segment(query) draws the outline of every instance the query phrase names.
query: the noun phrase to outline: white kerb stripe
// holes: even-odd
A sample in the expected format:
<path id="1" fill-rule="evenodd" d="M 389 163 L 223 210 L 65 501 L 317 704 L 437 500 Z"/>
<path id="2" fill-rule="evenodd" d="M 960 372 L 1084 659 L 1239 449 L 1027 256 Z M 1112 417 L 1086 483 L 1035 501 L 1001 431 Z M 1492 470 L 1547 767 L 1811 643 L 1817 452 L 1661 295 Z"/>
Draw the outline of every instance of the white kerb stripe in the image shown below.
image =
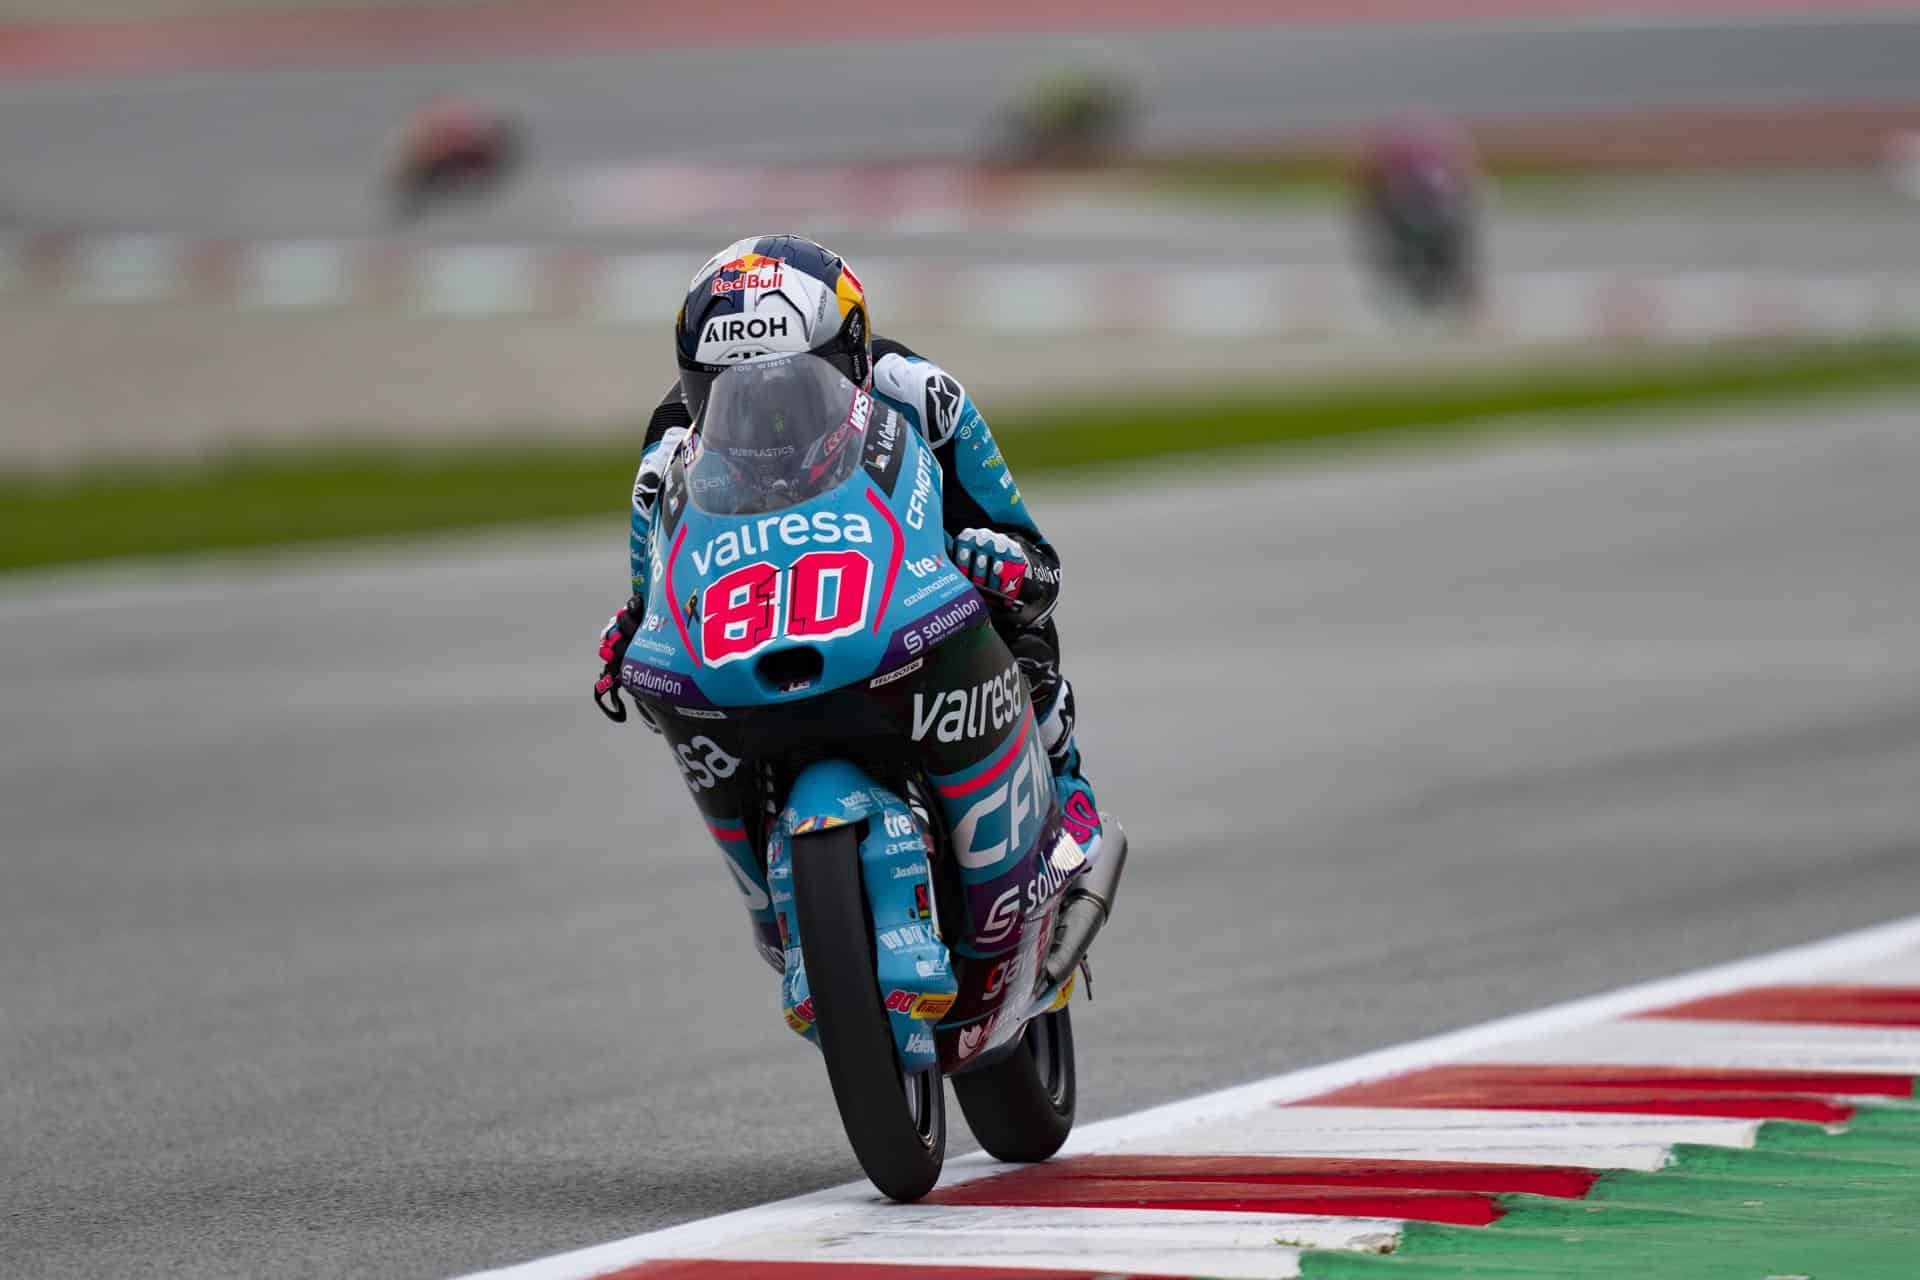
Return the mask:
<path id="1" fill-rule="evenodd" d="M 1888 957 L 1871 965 L 1838 970 L 1826 976 L 1825 981 L 1832 984 L 1870 986 L 1900 986 L 1920 988 L 1920 949 Z"/>
<path id="2" fill-rule="evenodd" d="M 1920 1075 L 1920 1029 L 1674 1019 L 1641 1019 L 1588 1028 L 1477 1051 L 1476 1060 L 1520 1064 L 1625 1065 L 1796 1071 L 1842 1071 Z"/>
<path id="3" fill-rule="evenodd" d="M 1295 1276 L 1300 1249 L 1380 1250 L 1397 1242 L 1402 1223 L 1397 1220 L 1284 1214 L 1162 1210 L 917 1205 L 887 1207 L 883 1212 L 829 1217 L 798 1228 L 744 1237 L 715 1252 L 688 1255 L 746 1260 L 869 1262 L 933 1265 L 962 1259 L 970 1266 L 1021 1267 L 1260 1278 Z"/>
<path id="4" fill-rule="evenodd" d="M 1307 1106 L 1274 1106 L 1247 1115 L 1117 1144 L 1113 1151 L 1169 1155 L 1252 1155 L 1339 1158 L 1412 1159 L 1655 1170 L 1664 1166 L 1670 1146 L 1681 1143 L 1750 1148 L 1761 1123 L 1755 1120 L 1600 1113 L 1422 1108 Z"/>

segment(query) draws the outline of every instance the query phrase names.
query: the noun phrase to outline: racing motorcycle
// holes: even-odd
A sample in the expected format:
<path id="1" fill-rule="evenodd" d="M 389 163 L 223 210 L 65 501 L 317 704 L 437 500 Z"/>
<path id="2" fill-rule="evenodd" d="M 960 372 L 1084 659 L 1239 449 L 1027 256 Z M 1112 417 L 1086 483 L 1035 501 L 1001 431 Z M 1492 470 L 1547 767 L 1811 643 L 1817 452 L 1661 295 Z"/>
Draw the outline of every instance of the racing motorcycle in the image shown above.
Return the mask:
<path id="1" fill-rule="evenodd" d="M 951 561 L 940 517 L 941 470 L 921 434 L 818 357 L 802 355 L 736 366 L 715 379 L 699 426 L 671 463 L 660 493 L 647 611 L 628 650 L 619 683 L 668 741 L 749 909 L 764 957 L 780 972 L 786 1023 L 821 1051 L 845 1132 L 868 1178 L 889 1198 L 914 1201 L 935 1186 L 944 1160 L 948 1077 L 975 1138 L 998 1160 L 1043 1161 L 1064 1143 L 1075 1117 L 1076 1077 L 1070 1005 L 1125 854 L 1125 835 L 1108 819 L 1096 895 L 1066 894 L 1088 861 L 1062 823 L 1029 687 L 981 595 Z"/>
<path id="2" fill-rule="evenodd" d="M 1420 121 L 1403 124 L 1379 138 L 1366 158 L 1358 189 L 1357 225 L 1362 247 L 1383 280 L 1417 308 L 1432 311 L 1471 306 L 1480 292 L 1477 243 L 1479 215 L 1478 169 L 1465 134 L 1440 122 Z"/>

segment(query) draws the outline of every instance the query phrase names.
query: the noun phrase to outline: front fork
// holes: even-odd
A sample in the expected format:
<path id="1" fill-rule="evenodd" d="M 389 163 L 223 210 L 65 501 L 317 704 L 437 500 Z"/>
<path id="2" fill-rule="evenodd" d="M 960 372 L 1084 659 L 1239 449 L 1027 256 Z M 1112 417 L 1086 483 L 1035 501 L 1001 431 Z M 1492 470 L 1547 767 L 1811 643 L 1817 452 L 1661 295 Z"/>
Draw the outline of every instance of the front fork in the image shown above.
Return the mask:
<path id="1" fill-rule="evenodd" d="M 877 988 L 885 1007 L 903 1070 L 910 1074 L 934 1066 L 938 1060 L 931 1028 L 952 1008 L 958 989 L 949 951 L 941 935 L 927 835 L 906 802 L 855 765 L 841 760 L 824 760 L 810 765 L 799 774 L 769 831 L 767 882 L 784 960 L 783 1005 L 789 1027 L 818 1045 L 792 893 L 792 859 L 805 855 L 808 835 L 849 826 L 861 829 L 860 860 L 872 925 Z"/>

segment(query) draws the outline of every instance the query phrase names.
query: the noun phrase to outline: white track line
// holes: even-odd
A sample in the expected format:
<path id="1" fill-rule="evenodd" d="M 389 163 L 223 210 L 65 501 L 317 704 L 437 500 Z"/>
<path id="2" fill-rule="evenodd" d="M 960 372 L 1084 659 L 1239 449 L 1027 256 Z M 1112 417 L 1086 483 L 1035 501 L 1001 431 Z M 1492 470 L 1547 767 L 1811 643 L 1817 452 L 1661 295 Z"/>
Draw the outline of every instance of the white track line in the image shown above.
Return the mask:
<path id="1" fill-rule="evenodd" d="M 1866 968 L 1838 970 L 1824 977 L 1827 982 L 1842 985 L 1920 987 L 1920 949 L 1888 958 Z"/>
<path id="2" fill-rule="evenodd" d="M 1751 1148 L 1760 1123 L 1754 1120 L 1605 1113 L 1425 1108 L 1303 1106 L 1270 1108 L 1169 1134 L 1120 1143 L 1116 1153 L 1168 1155 L 1284 1155 L 1291 1157 L 1409 1159 L 1643 1170 L 1661 1169 L 1672 1146 L 1681 1143 Z"/>
<path id="3" fill-rule="evenodd" d="M 1898 1027 L 1816 1025 L 1673 1019 L 1650 1019 L 1582 1029 L 1548 1040 L 1520 1042 L 1473 1054 L 1473 1059 L 1506 1063 L 1691 1067 L 1741 1067 L 1757 1070 L 1869 1072 L 1920 1075 L 1920 1030 Z"/>
<path id="4" fill-rule="evenodd" d="M 1127 1146 L 1178 1147 L 1205 1127 L 1271 1123 L 1270 1107 L 1449 1060 L 1487 1056 L 1497 1046 L 1508 1060 L 1529 1042 L 1574 1035 L 1605 1023 L 1686 1001 L 1758 985 L 1790 983 L 1871 967 L 1875 962 L 1920 949 L 1920 915 L 1834 938 L 1549 1007 L 1086 1126 L 1075 1134 L 1061 1154 L 1084 1154 Z M 473 1280 L 585 1280 L 653 1258 L 735 1256 L 745 1237 L 820 1235 L 833 1229 L 823 1218 L 842 1213 L 871 1215 L 883 1205 L 867 1183 L 859 1182 L 485 1273 Z M 1749 1123 L 1663 1119 L 1649 1124 L 1636 1144 L 1632 1118 L 1555 1116 L 1563 1161 L 1568 1152 L 1612 1148 L 1609 1164 L 1627 1158 L 1637 1146 L 1666 1145 L 1680 1129 L 1719 1135 L 1706 1139 L 1731 1146 L 1751 1143 Z M 1835 1061 L 1915 1064 L 1920 1033 L 1866 1028 L 1807 1028 L 1791 1028 L 1796 1043 L 1842 1038 L 1853 1055 Z M 1301 1114 L 1321 1123 L 1321 1137 L 1288 1133 L 1288 1150 L 1317 1142 L 1328 1155 L 1339 1150 L 1341 1122 L 1369 1108 L 1316 1108 Z M 950 1161 L 942 1186 L 972 1180 L 1004 1169 L 981 1154 Z M 1521 1132 L 1541 1119 L 1524 1113 L 1505 1113 L 1516 1153 L 1531 1145 Z M 1787 1030 L 1723 1023 L 1749 1040 Z M 1477 1133 L 1503 1122 L 1497 1113 L 1473 1112 Z M 1393 1121 L 1410 1140 L 1421 1121 L 1412 1113 Z M 1624 1029 L 1615 1025 L 1591 1048 L 1597 1054 Z M 883 1210 L 906 1224 L 925 1209 Z M 1437 1126 L 1419 1139 L 1432 1143 L 1447 1126 L 1446 1112 Z M 1390 1131 L 1377 1119 L 1368 1123 L 1378 1140 Z M 1797 1062 L 1783 1034 L 1777 1052 Z M 1708 1054 L 1709 1062 L 1726 1058 L 1724 1043 Z M 1274 1257 L 1275 1274 L 1285 1274 L 1286 1259 Z M 1664 1047 L 1675 1043 L 1671 1034 L 1659 1038 Z M 1501 1159 L 1489 1150 L 1480 1159 Z"/>
<path id="5" fill-rule="evenodd" d="M 709 1257 L 747 1261 L 819 1261 L 924 1264 L 928 1258 L 978 1259 L 982 1265 L 1138 1274 L 1144 1259 L 1151 1259 L 1151 1270 L 1180 1275 L 1231 1276 L 1252 1280 L 1294 1276 L 1302 1249 L 1364 1250 L 1381 1248 L 1396 1240 L 1402 1225 L 1398 1220 L 1289 1214 L 1047 1207 L 904 1206 L 888 1210 L 885 1232 L 848 1233 L 832 1219 L 730 1241 Z"/>

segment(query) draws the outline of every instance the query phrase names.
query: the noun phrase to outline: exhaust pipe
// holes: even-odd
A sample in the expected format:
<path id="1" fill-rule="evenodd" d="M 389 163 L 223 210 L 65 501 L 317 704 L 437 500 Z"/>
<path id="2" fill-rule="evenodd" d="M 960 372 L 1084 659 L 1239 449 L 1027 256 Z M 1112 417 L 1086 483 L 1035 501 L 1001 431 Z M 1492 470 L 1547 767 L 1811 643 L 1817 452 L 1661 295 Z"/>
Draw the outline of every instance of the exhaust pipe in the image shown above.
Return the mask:
<path id="1" fill-rule="evenodd" d="M 1040 990 L 1044 991 L 1064 983 L 1084 959 L 1093 942 L 1109 918 L 1129 847 L 1124 830 L 1110 817 L 1102 813 L 1103 833 L 1099 860 L 1068 892 L 1059 912 L 1051 945 L 1044 965 Z"/>

